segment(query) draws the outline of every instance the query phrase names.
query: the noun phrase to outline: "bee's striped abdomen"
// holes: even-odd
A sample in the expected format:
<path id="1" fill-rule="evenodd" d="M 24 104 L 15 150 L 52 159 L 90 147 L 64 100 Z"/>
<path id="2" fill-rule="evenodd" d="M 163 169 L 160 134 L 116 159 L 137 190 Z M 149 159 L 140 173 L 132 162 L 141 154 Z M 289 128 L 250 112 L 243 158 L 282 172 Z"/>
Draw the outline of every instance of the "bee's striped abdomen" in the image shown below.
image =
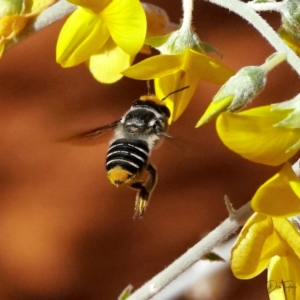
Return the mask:
<path id="1" fill-rule="evenodd" d="M 131 183 L 132 178 L 138 174 L 146 165 L 148 160 L 149 153 L 149 149 L 147 143 L 142 140 L 116 139 L 110 146 L 108 150 L 106 162 L 106 167 L 107 175 L 109 179 L 113 184 L 117 185 L 122 184 Z"/>

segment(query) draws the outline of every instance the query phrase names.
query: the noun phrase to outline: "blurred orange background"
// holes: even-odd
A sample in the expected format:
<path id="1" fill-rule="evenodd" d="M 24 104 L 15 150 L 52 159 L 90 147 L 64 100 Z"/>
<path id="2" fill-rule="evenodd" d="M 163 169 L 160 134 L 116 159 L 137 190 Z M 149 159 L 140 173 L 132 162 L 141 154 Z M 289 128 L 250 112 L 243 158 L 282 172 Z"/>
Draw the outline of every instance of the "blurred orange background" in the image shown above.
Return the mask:
<path id="1" fill-rule="evenodd" d="M 191 104 L 183 115 L 169 130 L 173 138 L 165 142 L 152 156 L 152 162 L 157 167 L 159 180 L 144 218 L 140 220 L 132 220 L 135 191 L 124 188 L 116 188 L 107 181 L 104 168 L 109 136 L 104 136 L 100 142 L 83 145 L 56 142 L 62 139 L 114 121 L 124 114 L 134 99 L 147 92 L 145 82 L 124 79 L 113 85 L 103 85 L 96 82 L 84 65 L 64 70 L 55 61 L 55 44 L 63 21 L 60 21 L 24 41 L 6 52 L 0 62 L 0 196 L 0 300 L 77 299 L 83 300 L 115 299 L 130 282 L 136 289 L 167 266 L 227 217 L 223 197 L 228 194 L 236 209 L 248 201 L 259 186 L 278 169 L 248 162 L 224 147 L 216 135 L 213 122 L 198 129 L 193 128 L 219 87 L 201 81 Z M 194 13 L 194 24 L 201 39 L 215 46 L 223 55 L 222 62 L 236 70 L 244 66 L 261 64 L 274 49 L 246 22 L 228 11 L 203 1 L 196 1 Z M 289 100 L 297 93 L 298 77 L 287 64 L 282 64 L 269 74 L 266 88 L 253 105 Z M 266 288 L 266 273 L 250 281 L 238 281 L 228 271 L 227 292 L 218 299 L 268 299 Z M 181 17 L 181 1 L 156 1 L 150 2 L 165 8 L 173 22 L 178 22 Z M 280 19 L 277 13 L 262 14 L 275 28 L 279 27 Z M 146 57 L 141 54 L 136 60 Z"/>

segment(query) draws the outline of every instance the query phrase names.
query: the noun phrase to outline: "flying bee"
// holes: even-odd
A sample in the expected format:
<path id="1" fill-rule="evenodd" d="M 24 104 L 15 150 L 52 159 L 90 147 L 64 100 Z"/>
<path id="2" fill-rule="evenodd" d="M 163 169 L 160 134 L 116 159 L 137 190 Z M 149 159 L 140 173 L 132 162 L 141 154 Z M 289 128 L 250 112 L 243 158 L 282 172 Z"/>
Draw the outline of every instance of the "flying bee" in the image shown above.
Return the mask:
<path id="1" fill-rule="evenodd" d="M 171 93 L 160 101 L 155 95 L 149 95 L 141 96 L 140 99 L 134 101 L 129 110 L 118 120 L 80 135 L 81 136 L 95 138 L 111 130 L 114 130 L 114 135 L 109 146 L 106 159 L 106 174 L 110 182 L 116 186 L 129 186 L 137 191 L 133 218 L 142 218 L 148 205 L 150 195 L 156 185 L 157 179 L 157 172 L 149 160 L 150 153 L 154 147 L 162 137 L 170 137 L 167 133 L 168 125 L 168 120 L 170 117 L 170 111 L 163 101 L 170 95 L 188 87 L 185 87 Z M 140 181 L 141 177 L 146 171 L 149 175 L 145 181 Z"/>

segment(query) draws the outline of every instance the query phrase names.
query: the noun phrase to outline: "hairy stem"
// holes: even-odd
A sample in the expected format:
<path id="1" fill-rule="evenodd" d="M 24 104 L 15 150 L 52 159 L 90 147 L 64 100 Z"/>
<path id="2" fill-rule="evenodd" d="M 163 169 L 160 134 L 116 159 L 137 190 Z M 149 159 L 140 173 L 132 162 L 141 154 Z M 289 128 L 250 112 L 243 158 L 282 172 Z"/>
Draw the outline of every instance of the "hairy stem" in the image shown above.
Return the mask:
<path id="1" fill-rule="evenodd" d="M 256 3 L 253 1 L 249 2 L 247 2 L 247 5 L 253 9 L 253 10 L 258 11 L 275 11 L 279 12 L 281 10 L 282 4 L 284 2 L 272 2 L 260 3 Z"/>
<path id="2" fill-rule="evenodd" d="M 268 58 L 265 63 L 260 66 L 261 68 L 265 70 L 265 72 L 269 72 L 271 70 L 279 64 L 286 60 L 286 56 L 285 53 L 281 52 L 277 52 L 268 57 Z"/>
<path id="3" fill-rule="evenodd" d="M 184 0 L 182 1 L 183 11 L 183 19 L 181 27 L 182 30 L 185 30 L 190 31 L 191 29 L 192 18 L 193 6 L 193 0 Z"/>
<path id="4" fill-rule="evenodd" d="M 130 296 L 126 300 L 144 300 L 149 299 L 155 295 L 186 270 L 188 269 L 202 258 L 206 254 L 210 252 L 215 246 L 219 245 L 229 238 L 234 233 L 238 230 L 253 213 L 249 202 L 235 212 L 230 208 L 230 216 L 224 221 L 217 228 L 212 231 L 198 243 L 191 248 L 184 254 L 176 260 L 164 270 L 153 278 Z M 228 208 L 228 199 L 226 202 Z"/>
<path id="5" fill-rule="evenodd" d="M 206 0 L 210 2 L 226 8 L 242 17 L 252 24 L 262 35 L 263 37 L 267 39 L 270 44 L 279 52 L 283 52 L 286 54 L 288 63 L 293 67 L 296 72 L 300 75 L 300 59 L 281 39 L 268 23 L 250 7 L 245 3 L 238 0 Z"/>

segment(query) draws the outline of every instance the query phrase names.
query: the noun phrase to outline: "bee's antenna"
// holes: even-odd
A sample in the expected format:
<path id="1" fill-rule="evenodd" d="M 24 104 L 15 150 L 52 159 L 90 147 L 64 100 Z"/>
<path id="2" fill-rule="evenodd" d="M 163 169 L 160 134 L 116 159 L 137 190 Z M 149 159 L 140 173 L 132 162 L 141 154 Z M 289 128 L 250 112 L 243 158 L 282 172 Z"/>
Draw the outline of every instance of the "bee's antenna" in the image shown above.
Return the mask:
<path id="1" fill-rule="evenodd" d="M 185 89 L 189 88 L 189 86 L 184 86 L 186 87 L 183 87 L 170 93 L 162 99 L 160 100 L 163 101 L 169 97 L 171 95 L 181 91 Z"/>

